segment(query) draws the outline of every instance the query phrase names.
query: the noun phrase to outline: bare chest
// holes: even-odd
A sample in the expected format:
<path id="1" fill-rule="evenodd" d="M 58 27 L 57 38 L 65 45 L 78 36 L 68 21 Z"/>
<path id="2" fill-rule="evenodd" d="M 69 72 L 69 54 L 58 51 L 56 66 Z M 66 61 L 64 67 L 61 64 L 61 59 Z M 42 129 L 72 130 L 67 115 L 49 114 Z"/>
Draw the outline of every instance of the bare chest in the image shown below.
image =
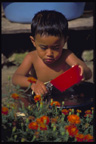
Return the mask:
<path id="1" fill-rule="evenodd" d="M 59 62 L 52 66 L 49 66 L 45 64 L 41 61 L 36 61 L 34 65 L 35 72 L 36 72 L 37 79 L 42 80 L 40 81 L 46 82 L 51 80 L 55 78 L 61 74 L 69 68 L 67 64 L 63 62 L 59 63 Z"/>

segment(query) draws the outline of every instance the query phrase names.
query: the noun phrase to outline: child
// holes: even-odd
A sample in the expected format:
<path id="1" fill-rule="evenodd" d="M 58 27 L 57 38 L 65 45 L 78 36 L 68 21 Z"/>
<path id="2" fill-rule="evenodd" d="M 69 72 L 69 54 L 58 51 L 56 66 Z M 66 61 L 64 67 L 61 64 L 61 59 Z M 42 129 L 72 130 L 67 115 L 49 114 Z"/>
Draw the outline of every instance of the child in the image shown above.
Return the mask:
<path id="1" fill-rule="evenodd" d="M 55 78 L 70 68 L 74 65 L 79 65 L 81 69 L 81 76 L 82 74 L 85 80 L 90 79 L 92 75 L 91 71 L 83 61 L 76 57 L 76 55 L 69 50 L 67 49 L 63 49 L 64 46 L 67 41 L 68 37 L 68 23 L 66 18 L 60 13 L 55 11 L 51 11 L 45 10 L 37 13 L 34 17 L 32 21 L 31 28 L 31 34 L 30 39 L 32 43 L 36 49 L 28 54 L 27 54 L 22 63 L 16 71 L 13 76 L 12 81 L 14 85 L 19 85 L 22 87 L 28 87 L 30 83 L 28 80 L 28 76 L 27 76 L 31 71 L 31 76 L 37 79 L 36 83 L 32 83 L 31 88 L 35 93 L 37 95 L 46 95 L 47 93 L 48 92 L 44 83 L 45 82 L 49 81 Z"/>

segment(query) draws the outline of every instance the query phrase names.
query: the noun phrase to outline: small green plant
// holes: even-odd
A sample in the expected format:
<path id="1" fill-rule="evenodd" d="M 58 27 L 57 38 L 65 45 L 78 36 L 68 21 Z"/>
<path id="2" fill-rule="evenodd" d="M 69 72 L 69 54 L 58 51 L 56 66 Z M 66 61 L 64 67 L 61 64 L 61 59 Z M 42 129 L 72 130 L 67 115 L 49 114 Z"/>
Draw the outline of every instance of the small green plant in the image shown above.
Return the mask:
<path id="1" fill-rule="evenodd" d="M 63 109 L 64 103 L 63 101 L 61 107 L 60 103 L 51 99 L 51 100 L 48 104 L 46 100 L 43 100 L 42 96 L 34 96 L 34 103 L 27 106 L 26 107 L 20 98 L 23 97 L 24 99 L 25 95 L 25 91 L 19 88 L 21 87 L 18 86 L 16 87 L 12 85 L 11 84 L 8 90 L 8 93 L 6 94 L 7 98 L 6 100 L 2 102 L 2 142 L 92 142 L 94 141 L 93 132 L 93 118 L 94 110 L 93 106 L 90 110 L 86 110 L 84 116 L 81 116 L 82 111 L 77 109 L 78 110 L 70 109 Z M 60 106 L 60 108 L 56 107 Z"/>

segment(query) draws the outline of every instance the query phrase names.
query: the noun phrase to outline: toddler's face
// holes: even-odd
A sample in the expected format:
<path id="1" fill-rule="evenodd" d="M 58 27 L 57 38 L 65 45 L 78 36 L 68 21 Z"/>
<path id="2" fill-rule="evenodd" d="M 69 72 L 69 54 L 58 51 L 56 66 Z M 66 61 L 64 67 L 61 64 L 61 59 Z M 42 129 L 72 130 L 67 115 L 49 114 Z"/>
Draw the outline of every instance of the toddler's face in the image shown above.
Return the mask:
<path id="1" fill-rule="evenodd" d="M 52 64 L 53 63 L 59 59 L 62 53 L 63 47 L 66 41 L 65 41 L 64 37 L 52 36 L 48 36 L 46 35 L 42 36 L 38 34 L 37 34 L 35 38 L 35 45 L 38 55 L 44 62 L 44 63 L 48 64 Z"/>

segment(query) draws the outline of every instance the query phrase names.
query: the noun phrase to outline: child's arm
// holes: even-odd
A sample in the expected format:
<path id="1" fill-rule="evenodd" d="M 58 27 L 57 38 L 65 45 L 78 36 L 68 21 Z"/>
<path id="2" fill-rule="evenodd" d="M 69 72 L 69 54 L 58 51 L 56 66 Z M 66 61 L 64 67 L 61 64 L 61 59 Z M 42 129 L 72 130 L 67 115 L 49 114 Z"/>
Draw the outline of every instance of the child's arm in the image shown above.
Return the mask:
<path id="1" fill-rule="evenodd" d="M 22 87 L 28 87 L 30 85 L 30 81 L 29 83 L 27 75 L 32 67 L 32 57 L 29 53 L 24 59 L 22 63 L 18 68 L 14 74 L 12 78 L 12 83 L 15 85 L 20 85 Z M 47 93 L 46 87 L 45 87 L 44 83 L 38 80 L 37 80 L 35 84 L 33 83 L 31 87 L 31 88 L 35 93 L 35 94 L 39 95 Z"/>
<path id="2" fill-rule="evenodd" d="M 89 67 L 87 67 L 87 65 L 81 60 L 73 53 L 69 50 L 67 50 L 66 53 L 66 63 L 71 66 L 75 65 L 79 65 L 81 69 L 81 76 L 82 74 L 85 80 L 86 80 L 91 78 L 92 74 L 92 73 Z"/>
<path id="3" fill-rule="evenodd" d="M 20 85 L 22 87 L 28 87 L 30 83 L 31 82 L 28 82 L 27 78 L 28 79 L 26 75 L 28 74 L 32 66 L 32 61 L 30 55 L 28 54 L 24 59 L 22 63 L 18 68 L 14 74 L 13 73 L 12 82 L 14 85 Z"/>

